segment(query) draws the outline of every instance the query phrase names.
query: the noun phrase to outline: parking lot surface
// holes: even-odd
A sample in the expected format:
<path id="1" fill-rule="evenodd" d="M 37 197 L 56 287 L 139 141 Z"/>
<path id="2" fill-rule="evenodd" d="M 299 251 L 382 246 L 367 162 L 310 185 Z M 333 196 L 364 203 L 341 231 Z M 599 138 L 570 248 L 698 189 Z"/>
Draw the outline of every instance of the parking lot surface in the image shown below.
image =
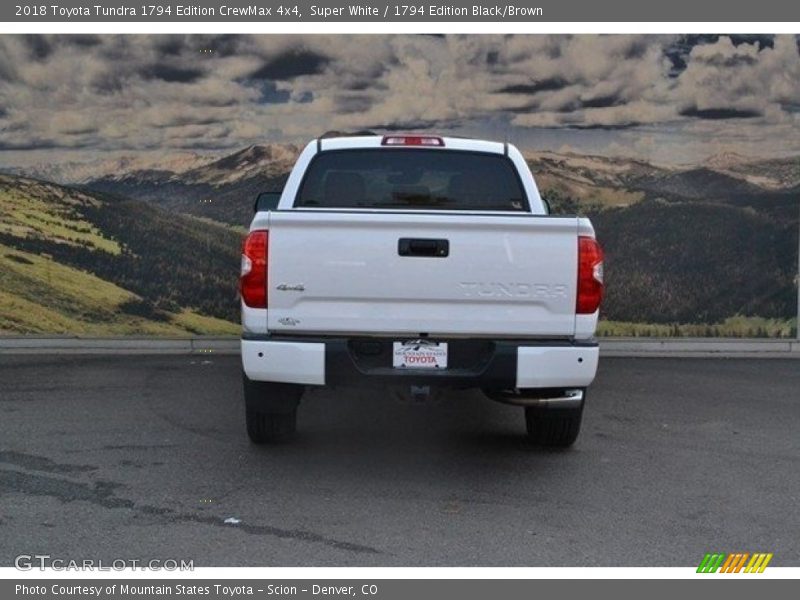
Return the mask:
<path id="1" fill-rule="evenodd" d="M 292 444 L 266 447 L 251 446 L 245 435 L 239 361 L 237 356 L 5 356 L 0 357 L 0 565 L 11 566 L 18 554 L 44 553 L 67 559 L 191 559 L 200 566 L 693 566 L 708 552 L 773 552 L 772 566 L 800 566 L 800 370 L 793 360 L 705 359 L 602 359 L 597 381 L 589 391 L 582 432 L 574 448 L 566 451 L 537 450 L 526 442 L 521 409 L 493 403 L 474 391 L 450 392 L 426 402 L 415 402 L 388 390 L 314 389 L 305 395 L 299 414 L 299 435 Z"/>

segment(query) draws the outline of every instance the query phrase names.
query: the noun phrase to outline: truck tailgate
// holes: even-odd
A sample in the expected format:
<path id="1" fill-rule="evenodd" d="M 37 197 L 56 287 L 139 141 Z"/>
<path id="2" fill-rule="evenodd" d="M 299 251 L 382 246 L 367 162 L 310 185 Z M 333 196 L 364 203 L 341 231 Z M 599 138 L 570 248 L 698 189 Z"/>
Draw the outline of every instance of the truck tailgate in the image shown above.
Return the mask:
<path id="1" fill-rule="evenodd" d="M 574 335 L 577 276 L 577 217 L 515 215 L 286 210 L 271 213 L 269 226 L 268 299 L 268 330 L 286 333 L 339 333 L 453 336 L 561 337 Z"/>

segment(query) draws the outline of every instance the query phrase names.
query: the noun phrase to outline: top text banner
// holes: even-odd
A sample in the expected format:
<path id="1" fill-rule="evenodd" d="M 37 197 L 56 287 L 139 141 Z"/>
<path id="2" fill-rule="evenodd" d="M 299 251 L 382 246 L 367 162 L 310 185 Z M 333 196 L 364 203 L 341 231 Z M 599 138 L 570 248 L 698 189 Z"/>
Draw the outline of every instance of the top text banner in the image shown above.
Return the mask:
<path id="1" fill-rule="evenodd" d="M 319 0 L 181 0 L 177 2 L 155 2 L 148 0 L 39 0 L 31 2 L 13 0 L 0 3 L 0 22 L 240 22 L 302 23 L 306 22 L 521 22 L 800 22 L 800 3 L 783 0 L 727 0 L 723 2 L 708 0 L 670 0 L 666 2 L 645 2 L 637 0 L 505 0 L 497 3 L 457 0 L 445 2 L 388 2 L 384 0 L 369 0 L 362 2 Z"/>

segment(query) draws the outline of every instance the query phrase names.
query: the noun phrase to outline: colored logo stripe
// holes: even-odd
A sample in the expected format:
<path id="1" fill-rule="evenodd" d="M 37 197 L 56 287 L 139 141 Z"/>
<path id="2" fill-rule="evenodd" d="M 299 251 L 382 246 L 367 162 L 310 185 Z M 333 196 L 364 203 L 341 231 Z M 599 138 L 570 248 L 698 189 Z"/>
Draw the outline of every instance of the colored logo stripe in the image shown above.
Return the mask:
<path id="1" fill-rule="evenodd" d="M 732 553 L 728 554 L 720 553 L 706 553 L 703 558 L 697 569 L 696 573 L 715 573 L 719 570 L 720 573 L 740 573 L 744 567 L 744 573 L 763 573 L 773 556 L 773 553 Z"/>
<path id="2" fill-rule="evenodd" d="M 771 553 L 758 553 L 754 554 L 744 571 L 746 573 L 763 573 L 772 558 L 773 554 Z"/>
<path id="3" fill-rule="evenodd" d="M 725 554 L 717 553 L 709 554 L 711 553 L 705 555 L 697 570 L 698 573 L 714 573 L 721 565 L 726 556 Z"/>
<path id="4" fill-rule="evenodd" d="M 733 553 L 728 555 L 727 559 L 720 570 L 721 573 L 738 573 L 742 568 L 750 553 Z"/>

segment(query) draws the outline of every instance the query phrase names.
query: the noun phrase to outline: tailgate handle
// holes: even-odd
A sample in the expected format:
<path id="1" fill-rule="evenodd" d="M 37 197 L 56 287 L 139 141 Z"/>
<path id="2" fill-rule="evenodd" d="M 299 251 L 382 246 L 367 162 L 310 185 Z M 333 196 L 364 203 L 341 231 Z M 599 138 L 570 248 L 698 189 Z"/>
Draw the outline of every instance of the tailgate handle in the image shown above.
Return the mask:
<path id="1" fill-rule="evenodd" d="M 398 242 L 398 255 L 403 256 L 430 257 L 447 257 L 449 254 L 449 241 L 445 239 L 439 239 L 401 238 Z"/>

